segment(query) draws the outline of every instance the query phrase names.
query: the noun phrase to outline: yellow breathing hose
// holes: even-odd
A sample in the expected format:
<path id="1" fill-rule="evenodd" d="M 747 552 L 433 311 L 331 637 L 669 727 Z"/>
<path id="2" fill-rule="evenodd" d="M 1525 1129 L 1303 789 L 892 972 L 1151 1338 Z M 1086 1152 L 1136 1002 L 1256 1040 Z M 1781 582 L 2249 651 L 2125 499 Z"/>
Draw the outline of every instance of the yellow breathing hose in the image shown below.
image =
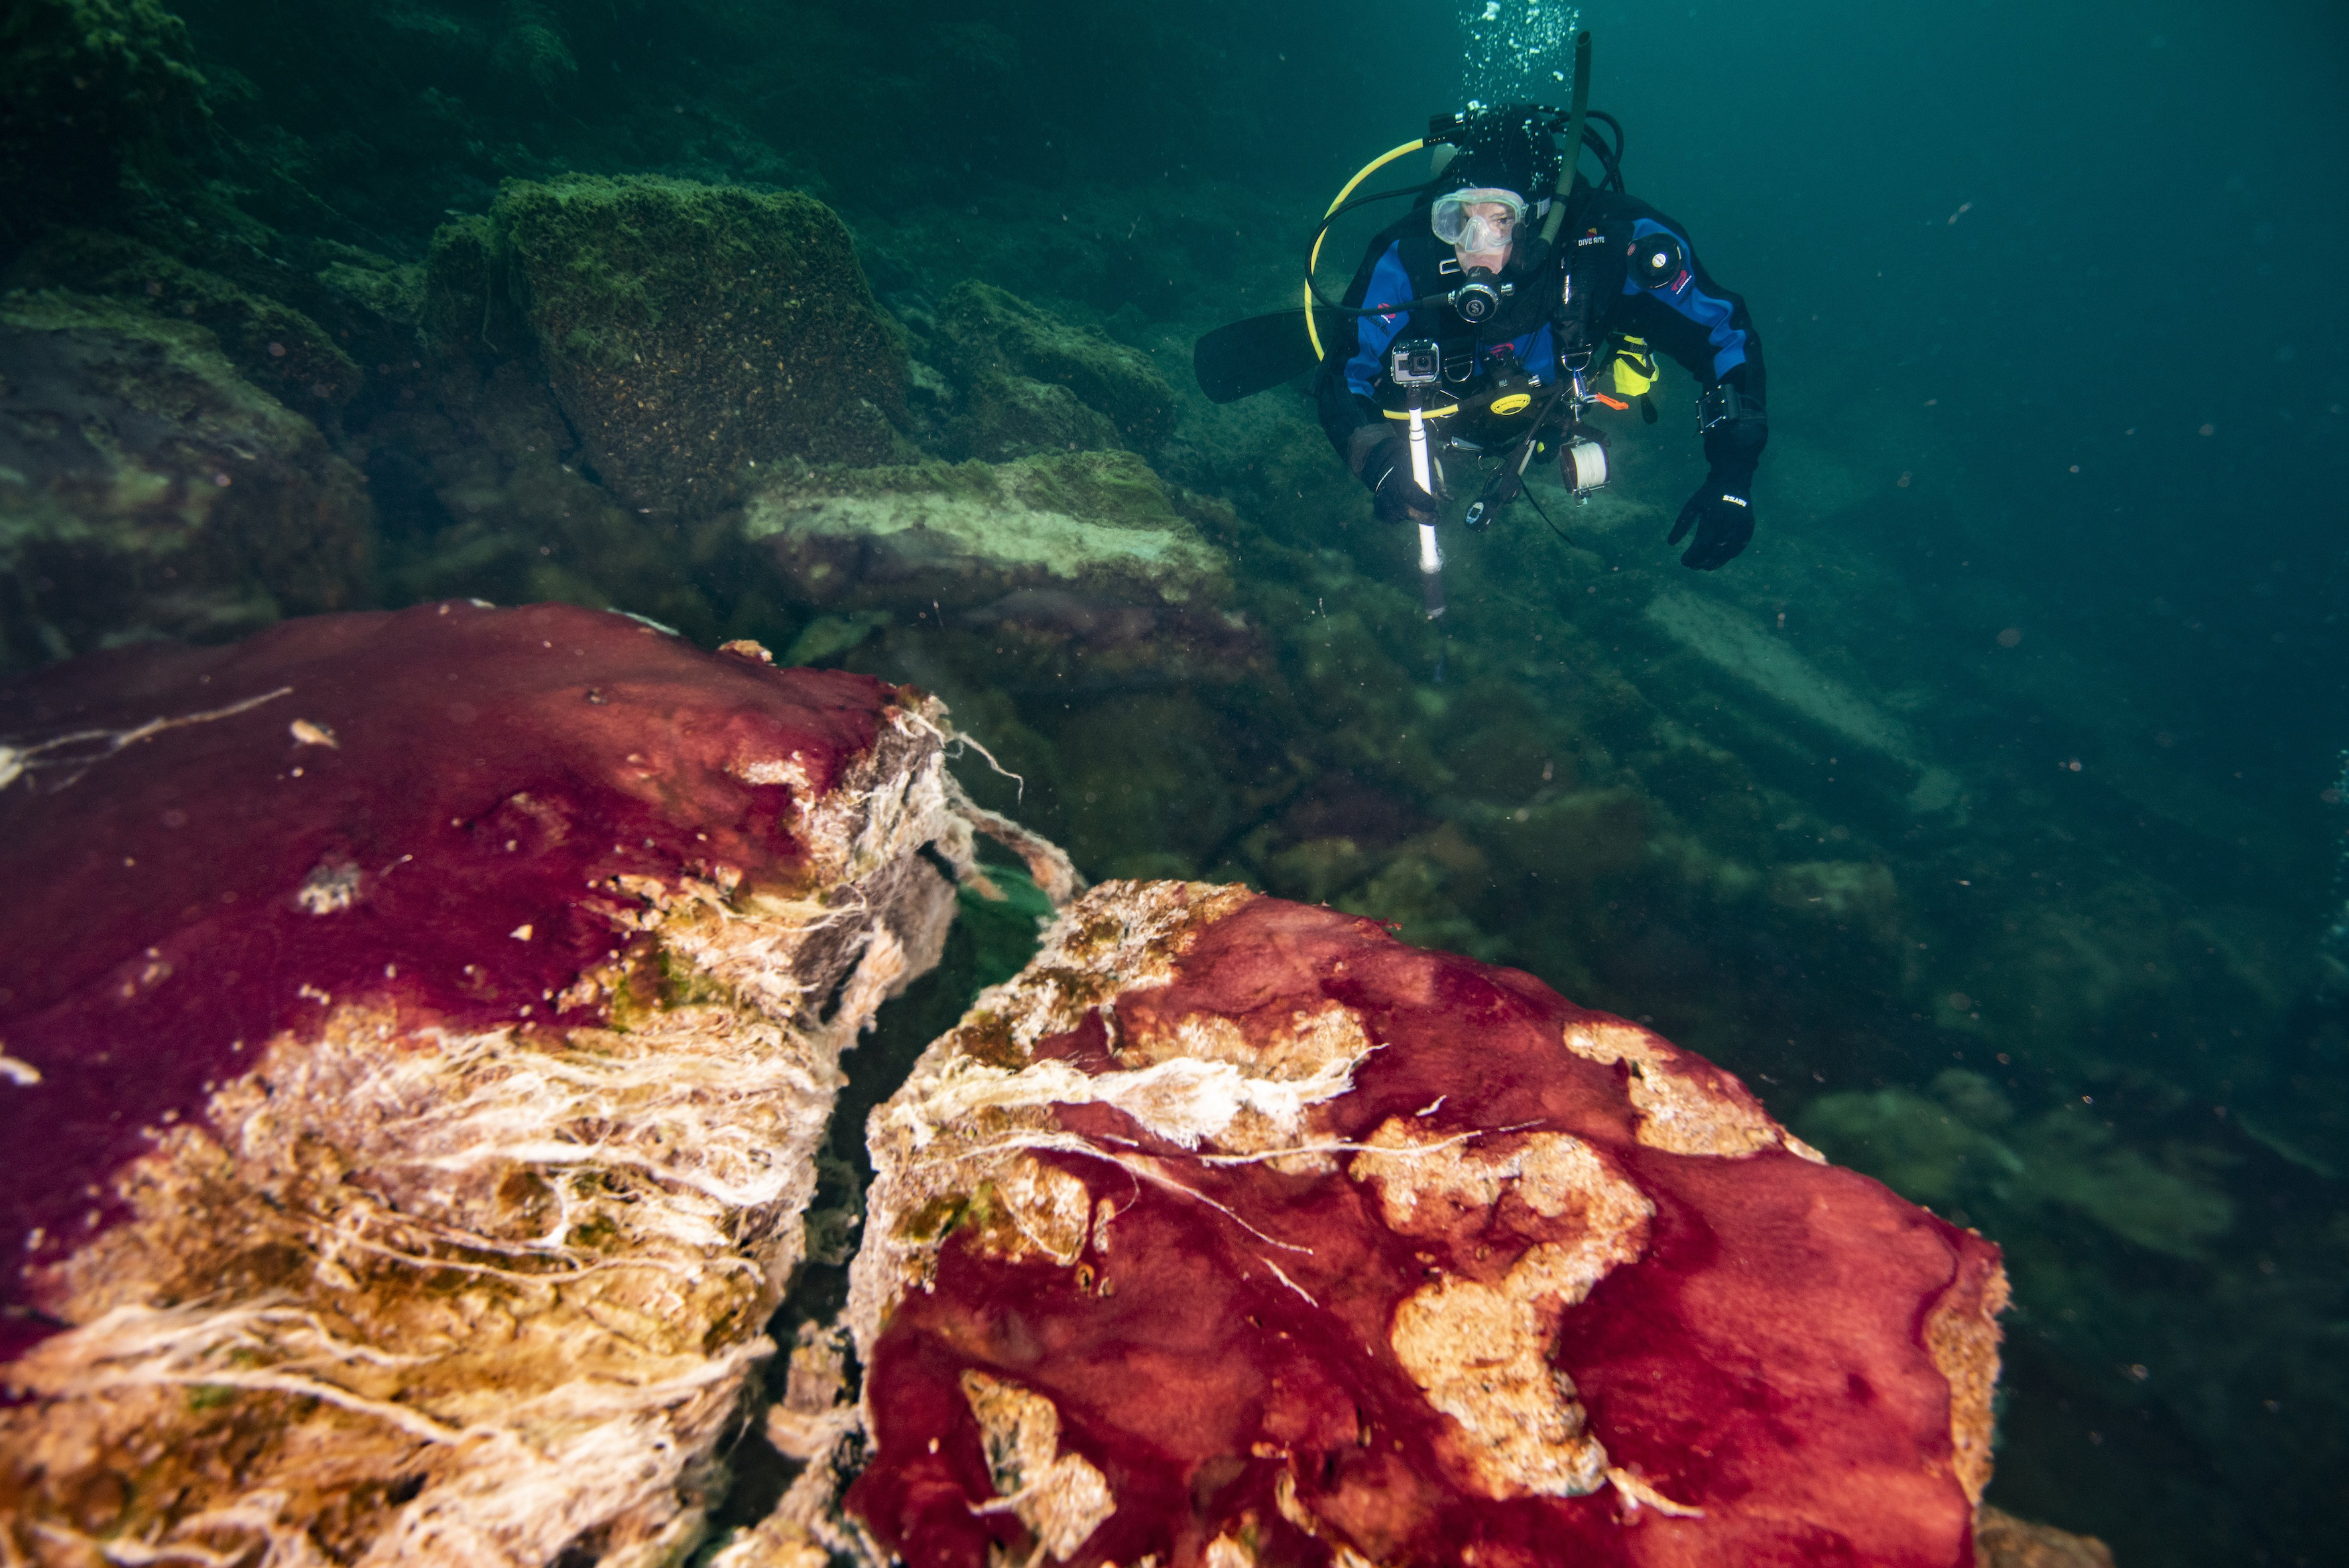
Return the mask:
<path id="1" fill-rule="evenodd" d="M 1321 245 L 1327 235 L 1327 222 L 1368 177 L 1395 159 L 1426 147 L 1425 139 L 1420 139 L 1396 147 L 1363 167 L 1339 192 L 1325 213 L 1325 227 L 1317 237 L 1309 259 L 1308 275 L 1303 289 L 1303 303 L 1307 329 L 1318 359 L 1327 357 L 1315 322 L 1313 276 Z"/>

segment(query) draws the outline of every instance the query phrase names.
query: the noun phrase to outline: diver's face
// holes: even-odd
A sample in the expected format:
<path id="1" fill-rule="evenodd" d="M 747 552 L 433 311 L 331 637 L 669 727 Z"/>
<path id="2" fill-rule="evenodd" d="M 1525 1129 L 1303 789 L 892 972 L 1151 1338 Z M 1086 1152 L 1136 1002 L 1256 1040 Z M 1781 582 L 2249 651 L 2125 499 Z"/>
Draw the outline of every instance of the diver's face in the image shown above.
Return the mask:
<path id="1" fill-rule="evenodd" d="M 1500 202 L 1470 202 L 1461 210 L 1467 223 L 1454 249 L 1462 267 L 1484 267 L 1495 272 L 1503 270 L 1513 242 L 1516 214 L 1507 204 Z"/>

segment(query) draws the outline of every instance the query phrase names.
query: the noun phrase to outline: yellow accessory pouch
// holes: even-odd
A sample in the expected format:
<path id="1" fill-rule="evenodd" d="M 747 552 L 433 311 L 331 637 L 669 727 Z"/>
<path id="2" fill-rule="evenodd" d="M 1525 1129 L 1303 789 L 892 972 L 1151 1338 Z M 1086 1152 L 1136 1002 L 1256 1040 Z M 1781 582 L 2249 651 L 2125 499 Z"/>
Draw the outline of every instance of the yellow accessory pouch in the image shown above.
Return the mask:
<path id="1" fill-rule="evenodd" d="M 1613 389 L 1627 397 L 1638 397 L 1650 391 L 1658 377 L 1652 352 L 1642 338 L 1626 337 L 1612 362 Z"/>

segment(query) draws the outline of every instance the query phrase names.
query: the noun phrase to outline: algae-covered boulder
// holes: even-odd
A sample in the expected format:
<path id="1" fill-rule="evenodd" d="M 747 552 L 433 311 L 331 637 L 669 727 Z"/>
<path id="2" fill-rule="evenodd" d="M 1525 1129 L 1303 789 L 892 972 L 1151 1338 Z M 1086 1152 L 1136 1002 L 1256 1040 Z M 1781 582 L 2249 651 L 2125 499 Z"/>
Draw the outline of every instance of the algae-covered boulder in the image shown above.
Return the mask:
<path id="1" fill-rule="evenodd" d="M 9 989 L 0 989 L 0 1147 L 11 1151 L 0 1235 L 0 1562 L 528 1565 L 682 1563 L 771 1341 L 762 1333 L 796 1263 L 841 1056 L 885 998 L 936 962 L 956 900 L 940 864 L 972 872 L 971 827 L 1009 833 L 1058 892 L 1056 853 L 957 802 L 936 700 L 860 675 L 773 668 L 755 644 L 709 654 L 626 617 L 551 604 L 503 611 L 456 603 L 286 622 L 234 648 L 119 650 L 0 686 L 0 870 L 19 894 L 0 913 Z"/>
<path id="2" fill-rule="evenodd" d="M 123 304 L 57 292 L 16 293 L 0 301 L 0 574 L 10 581 L 0 644 L 8 663 L 35 663 L 123 641 L 168 635 L 210 641 L 251 632 L 282 615 L 345 607 L 366 596 L 374 544 L 373 511 L 360 474 L 329 449 L 316 427 L 239 377 L 210 331 Z"/>
<path id="3" fill-rule="evenodd" d="M 947 444 L 954 456 L 999 463 L 1030 456 L 1084 450 L 1114 450 L 1125 445 L 1108 417 L 1083 403 L 1066 386 L 1019 377 L 988 375 L 965 388 L 957 409 L 946 427 Z"/>
<path id="4" fill-rule="evenodd" d="M 9 227 L 20 236 L 41 217 L 104 208 L 119 199 L 125 166 L 152 157 L 204 119 L 204 79 L 195 67 L 186 26 L 171 9 L 155 0 L 14 0 L 0 29 L 0 187 L 9 191 Z"/>
<path id="5" fill-rule="evenodd" d="M 347 404 L 363 389 L 360 367 L 318 321 L 280 300 L 255 294 L 220 273 L 191 265 L 130 237 L 85 229 L 61 228 L 47 234 L 21 261 L 16 275 L 30 287 L 61 286 L 129 301 L 165 318 L 191 322 L 212 332 L 222 351 L 249 380 L 288 406 L 307 413 Z M 338 284 L 367 289 L 367 308 L 381 314 L 399 308 L 385 293 L 385 279 L 343 261 L 329 267 Z M 336 249 L 365 256 L 349 246 Z"/>
<path id="6" fill-rule="evenodd" d="M 2191 1262 L 2200 1259 L 2234 1224 L 2233 1204 L 2213 1180 L 2213 1161 L 2175 1143 L 2155 1159 L 2127 1146 L 2084 1103 L 2066 1103 L 2023 1120 L 2000 1088 L 1978 1074 L 1952 1068 L 1936 1076 L 1927 1095 L 1899 1088 L 1832 1093 L 1812 1102 L 1801 1123 L 1805 1135 L 1917 1201 L 1987 1221 L 2007 1235 L 2105 1234 L 2140 1253 Z"/>
<path id="7" fill-rule="evenodd" d="M 1128 453 L 1093 451 L 996 465 L 936 463 L 867 469 L 825 469 L 782 475 L 754 496 L 744 511 L 744 533 L 765 547 L 796 591 L 815 603 L 844 608 L 905 607 L 1041 614 L 1064 620 L 1112 621 L 1168 608 L 1206 614 L 1230 587 L 1227 559 L 1175 507 L 1170 490 L 1140 459 Z"/>
<path id="8" fill-rule="evenodd" d="M 1860 1564 L 1971 1568 L 1973 1511 L 1988 1479 L 2003 1278 L 1998 1250 L 1790 1138 L 1736 1078 L 1635 1024 L 1575 1006 L 1528 975 L 1404 945 L 1372 921 L 1202 883 L 1109 882 L 1073 904 L 1022 974 L 986 993 L 866 1122 L 875 1174 L 850 1296 L 871 1458 L 845 1504 L 907 1568 L 1054 1560 L 1076 1563 Z"/>
<path id="9" fill-rule="evenodd" d="M 522 313 L 556 396 L 590 452 L 600 479 L 631 505 L 664 512 L 699 510 L 713 503 L 745 465 L 785 457 L 864 465 L 888 460 L 896 446 L 893 422 L 902 421 L 907 373 L 901 336 L 877 308 L 843 224 L 813 199 L 666 179 L 573 177 L 547 183 L 509 182 L 490 213 L 491 236 L 471 226 L 460 242 L 435 248 L 436 267 L 490 264 Z M 429 287 L 429 314 L 444 322 L 462 319 L 461 289 L 440 276 Z"/>
<path id="10" fill-rule="evenodd" d="M 505 302 L 502 282 L 499 230 L 488 215 L 473 214 L 458 217 L 436 229 L 429 247 L 421 309 L 421 332 L 427 345 L 446 355 L 490 354 L 496 348 L 489 332 L 493 310 Z M 520 345 L 514 343 L 504 346 L 510 352 Z"/>
<path id="11" fill-rule="evenodd" d="M 1001 428 L 1045 429 L 1049 423 L 1034 416 L 1040 404 L 1058 404 L 1023 384 L 1064 387 L 1081 407 L 1104 415 L 1125 446 L 1146 452 L 1160 444 L 1174 427 L 1174 398 L 1168 385 L 1145 355 L 1092 333 L 1078 329 L 999 287 L 967 280 L 947 294 L 937 310 L 934 351 L 965 390 L 967 407 L 956 434 L 972 456 L 992 456 L 982 447 L 991 437 L 1000 439 Z M 1046 445 L 1050 438 L 1038 435 L 1037 445 Z"/>

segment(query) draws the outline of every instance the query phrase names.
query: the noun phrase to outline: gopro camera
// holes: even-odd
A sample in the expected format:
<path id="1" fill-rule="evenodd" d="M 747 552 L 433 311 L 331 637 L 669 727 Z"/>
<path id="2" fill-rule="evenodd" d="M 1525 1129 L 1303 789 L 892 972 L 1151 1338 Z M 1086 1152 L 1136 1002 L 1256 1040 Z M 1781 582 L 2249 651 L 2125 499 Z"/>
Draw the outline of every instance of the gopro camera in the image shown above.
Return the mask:
<path id="1" fill-rule="evenodd" d="M 1441 379 L 1441 352 L 1436 341 L 1426 339 L 1415 339 L 1395 344 L 1390 351 L 1389 377 L 1395 385 L 1408 388 L 1433 386 Z"/>

